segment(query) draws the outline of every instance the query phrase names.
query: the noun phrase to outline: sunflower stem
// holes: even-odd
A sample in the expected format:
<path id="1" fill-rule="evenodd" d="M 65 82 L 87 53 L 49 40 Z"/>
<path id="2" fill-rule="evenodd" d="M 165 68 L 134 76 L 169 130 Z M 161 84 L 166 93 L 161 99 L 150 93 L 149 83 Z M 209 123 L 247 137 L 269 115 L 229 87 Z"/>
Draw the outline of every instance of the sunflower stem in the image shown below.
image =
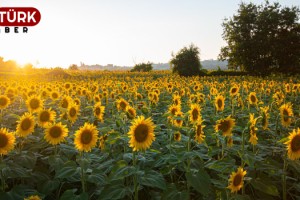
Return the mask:
<path id="1" fill-rule="evenodd" d="M 1 184 L 1 188 L 4 193 L 5 189 L 5 178 L 4 178 L 2 169 L 0 170 L 1 174 L 0 172 Z M 3 157 L 1 154 L 0 159 L 0 165 L 2 165 L 3 161 Z"/>
<path id="2" fill-rule="evenodd" d="M 287 195 L 286 182 L 286 175 L 287 167 L 288 163 L 287 165 L 286 155 L 284 155 L 283 171 L 282 180 L 282 189 L 283 191 L 282 196 L 283 194 L 282 199 L 285 200 L 287 199 Z"/>
<path id="3" fill-rule="evenodd" d="M 138 188 L 137 179 L 137 175 L 135 172 L 134 177 L 134 200 L 138 200 Z M 137 172 L 136 163 L 136 151 L 134 151 L 133 154 L 133 165 L 136 172 Z"/>
<path id="4" fill-rule="evenodd" d="M 81 177 L 82 191 L 85 192 L 86 191 L 85 188 L 85 176 L 84 172 L 83 163 L 84 154 L 82 151 L 80 154 L 81 160 L 80 164 L 81 172 Z"/>
<path id="5" fill-rule="evenodd" d="M 278 115 L 276 119 L 276 123 L 275 134 L 279 133 L 278 132 L 279 119 L 280 115 Z"/>
<path id="6" fill-rule="evenodd" d="M 187 150 L 188 154 L 190 152 L 191 144 L 191 132 L 192 128 L 189 132 L 189 136 L 188 141 Z M 191 161 L 189 157 L 188 156 L 187 165 L 187 173 L 190 173 L 190 169 Z M 188 180 L 187 182 L 187 187 L 188 195 L 190 198 L 190 186 Z"/>

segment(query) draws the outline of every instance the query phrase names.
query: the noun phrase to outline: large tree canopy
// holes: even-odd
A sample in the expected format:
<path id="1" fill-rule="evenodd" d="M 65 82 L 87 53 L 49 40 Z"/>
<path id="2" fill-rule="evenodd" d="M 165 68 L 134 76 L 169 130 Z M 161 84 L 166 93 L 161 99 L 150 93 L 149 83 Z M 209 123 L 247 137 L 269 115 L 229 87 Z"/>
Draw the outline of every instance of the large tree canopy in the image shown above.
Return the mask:
<path id="1" fill-rule="evenodd" d="M 260 72 L 268 72 L 272 70 L 284 72 L 294 70 L 292 71 L 299 70 L 300 66 L 300 39 L 299 8 L 295 7 L 283 7 L 278 3 L 270 4 L 267 0 L 265 3 L 260 5 L 241 3 L 237 12 L 232 18 L 223 20 L 223 39 L 227 42 L 227 46 L 221 48 L 219 59 L 224 60 L 228 60 L 229 67 L 236 69 L 240 66 L 240 70 Z"/>
<path id="2" fill-rule="evenodd" d="M 199 54 L 199 48 L 192 44 L 188 47 L 185 47 L 180 50 L 175 56 L 173 55 L 172 54 L 173 57 L 170 62 L 170 65 L 171 63 L 173 73 L 177 73 L 181 76 L 188 76 L 199 75 L 201 71 L 201 66 Z"/>

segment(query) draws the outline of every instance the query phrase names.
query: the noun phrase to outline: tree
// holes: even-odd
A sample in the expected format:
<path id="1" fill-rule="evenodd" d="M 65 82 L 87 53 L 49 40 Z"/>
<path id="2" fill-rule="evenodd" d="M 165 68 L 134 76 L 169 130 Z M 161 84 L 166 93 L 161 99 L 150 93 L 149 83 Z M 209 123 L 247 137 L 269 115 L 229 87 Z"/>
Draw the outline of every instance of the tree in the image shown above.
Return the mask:
<path id="1" fill-rule="evenodd" d="M 223 27 L 223 39 L 227 42 L 227 46 L 221 48 L 221 52 L 219 56 L 219 60 L 228 60 L 228 65 L 232 68 L 239 68 L 245 71 L 253 71 L 266 73 L 272 70 L 280 71 L 297 70 L 300 66 L 300 26 L 298 22 L 299 18 L 299 9 L 296 7 L 284 7 L 283 9 L 279 3 L 270 4 L 267 0 L 263 6 L 263 4 L 259 5 L 242 3 L 239 6 L 238 12 L 229 19 L 225 19 L 222 25 Z"/>
<path id="2" fill-rule="evenodd" d="M 71 70 L 79 70 L 79 67 L 75 64 L 71 64 L 73 65 L 70 65 L 68 69 Z"/>
<path id="3" fill-rule="evenodd" d="M 201 69 L 202 67 L 200 61 L 199 52 L 199 48 L 192 44 L 188 47 L 185 47 L 180 50 L 175 56 L 172 54 L 172 58 L 170 62 L 172 69 L 172 73 L 177 73 L 181 76 L 191 76 L 198 75 L 201 73 Z"/>
<path id="4" fill-rule="evenodd" d="M 147 62 L 149 63 L 144 63 L 136 64 L 132 70 L 131 68 L 131 72 L 148 72 L 152 70 L 153 69 L 152 64 L 153 63 Z"/>

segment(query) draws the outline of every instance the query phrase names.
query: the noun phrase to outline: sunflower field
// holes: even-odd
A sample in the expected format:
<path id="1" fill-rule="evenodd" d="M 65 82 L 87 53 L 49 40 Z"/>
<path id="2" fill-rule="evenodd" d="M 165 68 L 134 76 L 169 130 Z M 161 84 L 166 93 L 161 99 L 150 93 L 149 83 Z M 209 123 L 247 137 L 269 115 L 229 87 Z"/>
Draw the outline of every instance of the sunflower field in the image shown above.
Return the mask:
<path id="1" fill-rule="evenodd" d="M 122 72 L 81 72 L 64 79 L 55 77 L 30 77 L 22 76 L 0 77 L 0 199 L 11 200 L 25 199 L 29 200 L 46 199 L 76 200 L 99 199 L 170 199 L 174 200 L 197 199 L 300 199 L 300 128 L 299 104 L 300 83 L 298 77 L 269 76 L 265 77 L 238 76 L 234 77 L 216 76 L 183 78 L 167 72 L 134 73 Z"/>

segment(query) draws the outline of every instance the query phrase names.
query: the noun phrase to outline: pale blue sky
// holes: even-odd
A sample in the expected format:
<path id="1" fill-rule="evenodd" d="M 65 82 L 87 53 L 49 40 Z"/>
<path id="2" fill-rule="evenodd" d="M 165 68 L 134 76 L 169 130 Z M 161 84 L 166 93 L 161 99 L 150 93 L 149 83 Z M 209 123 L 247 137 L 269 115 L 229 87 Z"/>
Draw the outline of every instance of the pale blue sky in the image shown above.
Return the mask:
<path id="1" fill-rule="evenodd" d="M 19 6 L 36 7 L 41 13 L 42 19 L 36 27 L 29 27 L 28 34 L 16 33 L 5 34 L 3 27 L 0 27 L 0 55 L 7 59 L 15 59 L 21 64 L 39 61 L 38 67 L 53 67 L 57 66 L 68 67 L 71 63 L 79 64 L 83 62 L 87 64 L 112 64 L 122 66 L 130 66 L 140 62 L 168 62 L 171 58 L 172 51 L 176 52 L 184 46 L 193 43 L 199 47 L 201 52 L 200 59 L 217 59 L 221 46 L 226 45 L 222 39 L 222 22 L 225 17 L 231 17 L 237 10 L 241 0 L 133 0 L 1 0 L 0 7 Z M 300 0 L 283 0 L 279 2 L 285 6 L 300 5 Z M 262 3 L 264 0 L 255 0 L 254 3 Z M 251 2 L 247 0 L 243 2 Z"/>

